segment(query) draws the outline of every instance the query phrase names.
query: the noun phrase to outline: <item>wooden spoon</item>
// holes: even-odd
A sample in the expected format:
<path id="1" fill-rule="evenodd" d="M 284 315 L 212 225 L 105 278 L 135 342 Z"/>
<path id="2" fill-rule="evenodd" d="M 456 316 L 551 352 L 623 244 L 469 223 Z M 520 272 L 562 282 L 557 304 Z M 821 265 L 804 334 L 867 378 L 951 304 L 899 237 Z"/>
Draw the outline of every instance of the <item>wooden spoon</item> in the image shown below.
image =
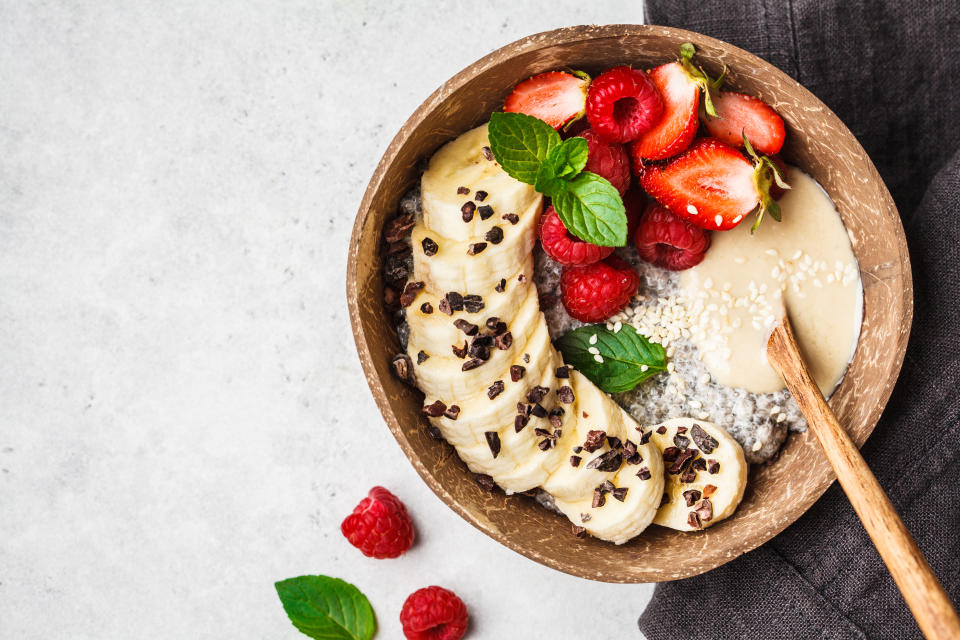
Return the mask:
<path id="1" fill-rule="evenodd" d="M 799 350 L 786 312 L 773 328 L 767 344 L 767 359 L 783 379 L 821 445 L 844 491 L 899 588 L 922 632 L 929 639 L 960 639 L 960 620 L 952 603 L 887 496 L 856 447 L 831 410 L 812 377 Z"/>

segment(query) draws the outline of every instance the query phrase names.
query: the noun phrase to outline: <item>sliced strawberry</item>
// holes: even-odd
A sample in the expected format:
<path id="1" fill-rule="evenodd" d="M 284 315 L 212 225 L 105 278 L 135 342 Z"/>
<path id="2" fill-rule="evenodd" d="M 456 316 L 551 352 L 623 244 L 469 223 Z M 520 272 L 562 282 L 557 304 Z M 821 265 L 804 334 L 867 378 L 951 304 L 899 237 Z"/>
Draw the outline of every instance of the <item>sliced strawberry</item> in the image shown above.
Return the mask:
<path id="1" fill-rule="evenodd" d="M 662 65 L 650 71 L 650 77 L 663 99 L 664 104 L 663 115 L 658 123 L 629 146 L 635 173 L 639 173 L 639 169 L 645 161 L 666 159 L 682 152 L 690 145 L 694 138 L 698 127 L 698 109 L 700 98 L 700 87 L 695 79 L 690 77 L 679 62 L 675 62 Z"/>
<path id="2" fill-rule="evenodd" d="M 704 124 L 710 135 L 732 145 L 742 147 L 744 134 L 758 153 L 769 155 L 778 154 L 784 144 L 785 129 L 783 120 L 771 107 L 757 98 L 741 93 L 726 91 L 713 97 L 713 104 L 718 117 L 713 117 L 705 113 L 702 116 Z"/>
<path id="3" fill-rule="evenodd" d="M 779 208 L 769 195 L 770 178 L 764 179 L 773 162 L 768 158 L 756 158 L 757 164 L 753 165 L 735 148 L 717 139 L 705 138 L 696 141 L 687 151 L 663 167 L 649 165 L 642 168 L 640 183 L 647 192 L 677 216 L 705 229 L 727 230 L 735 226 L 761 204 L 754 229 L 765 211 L 769 211 L 774 218 L 779 220 Z"/>
<path id="4" fill-rule="evenodd" d="M 576 74 L 554 71 L 536 75 L 518 84 L 505 100 L 504 111 L 520 113 L 536 117 L 559 129 L 572 120 L 578 119 L 584 114 L 587 91 L 590 84 L 590 77 L 581 73 Z"/>
<path id="5" fill-rule="evenodd" d="M 634 239 L 639 256 L 646 261 L 662 268 L 677 271 L 691 268 L 702 261 L 710 244 L 709 232 L 675 216 L 668 209 L 657 203 L 651 203 L 644 212 L 640 220 Z"/>

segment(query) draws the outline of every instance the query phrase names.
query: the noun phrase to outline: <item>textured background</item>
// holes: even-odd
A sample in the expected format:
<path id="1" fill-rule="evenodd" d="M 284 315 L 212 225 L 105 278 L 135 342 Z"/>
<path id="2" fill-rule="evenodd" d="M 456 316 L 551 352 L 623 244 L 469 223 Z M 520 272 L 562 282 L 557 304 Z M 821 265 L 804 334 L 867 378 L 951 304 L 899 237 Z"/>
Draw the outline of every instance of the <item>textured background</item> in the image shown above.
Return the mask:
<path id="1" fill-rule="evenodd" d="M 446 508 L 419 480 L 380 420 L 355 356 L 344 296 L 346 242 L 363 188 L 391 137 L 418 103 L 449 76 L 491 50 L 529 33 L 572 24 L 642 21 L 640 2 L 457 3 L 293 2 L 28 3 L 0 0 L 0 636 L 10 638 L 297 638 L 274 593 L 273 580 L 306 573 L 325 573 L 351 580 L 368 594 L 378 614 L 382 639 L 400 638 L 397 614 L 407 593 L 427 584 L 447 585 L 463 597 L 472 612 L 472 638 L 638 637 L 636 618 L 650 597 L 651 587 L 596 584 L 548 570 L 491 542 Z M 366 560 L 339 535 L 338 524 L 374 483 L 398 492 L 412 510 L 421 536 L 415 549 L 397 561 Z"/>

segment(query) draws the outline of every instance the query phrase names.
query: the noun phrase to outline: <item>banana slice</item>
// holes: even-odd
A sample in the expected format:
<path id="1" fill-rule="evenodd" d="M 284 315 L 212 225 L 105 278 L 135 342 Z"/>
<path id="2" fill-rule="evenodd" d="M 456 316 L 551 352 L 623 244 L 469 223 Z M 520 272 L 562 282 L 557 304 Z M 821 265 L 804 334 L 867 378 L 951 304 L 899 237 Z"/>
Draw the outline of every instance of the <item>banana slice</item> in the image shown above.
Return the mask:
<path id="1" fill-rule="evenodd" d="M 663 461 L 657 448 L 648 443 L 636 445 L 636 453 L 642 460 L 632 463 L 625 460 L 617 470 L 607 474 L 606 482 L 594 488 L 589 498 L 574 500 L 555 499 L 556 506 L 576 525 L 581 526 L 593 536 L 619 544 L 627 542 L 648 527 L 657 515 L 664 488 Z M 632 418 L 619 407 L 621 424 L 635 424 Z"/>
<path id="2" fill-rule="evenodd" d="M 495 225 L 511 224 L 501 216 L 512 213 L 519 215 L 533 203 L 542 201 L 542 197 L 533 187 L 515 180 L 506 174 L 490 155 L 487 125 L 484 124 L 460 136 L 437 151 L 430 160 L 428 169 L 421 178 L 421 193 L 425 226 L 438 236 L 449 240 L 462 242 L 482 237 Z M 469 202 L 468 209 L 475 208 L 465 223 L 462 208 Z M 490 206 L 494 215 L 485 217 L 478 209 L 484 206 Z"/>
<path id="3" fill-rule="evenodd" d="M 538 404 L 544 410 L 529 414 L 525 423 L 517 424 L 518 406 L 514 402 L 512 415 L 507 422 L 499 425 L 490 424 L 485 427 L 484 444 L 458 447 L 458 454 L 473 472 L 489 474 L 507 493 L 526 491 L 541 485 L 549 473 L 560 464 L 568 442 L 574 437 L 564 435 L 562 425 L 556 429 L 550 422 L 550 414 L 559 404 L 555 391 L 558 387 L 554 366 L 559 364 L 560 358 L 553 352 L 542 357 L 549 365 L 541 378 L 521 385 L 525 392 L 520 403 L 529 405 Z M 547 390 L 535 404 L 528 401 L 537 399 L 527 396 L 537 385 Z"/>
<path id="4" fill-rule="evenodd" d="M 554 362 L 554 351 L 548 339 L 531 343 L 532 351 L 519 355 L 508 369 L 499 372 L 485 391 L 468 398 L 439 398 L 427 396 L 425 406 L 439 399 L 447 406 L 454 404 L 459 409 L 455 420 L 445 416 L 430 419 L 448 442 L 456 447 L 478 445 L 487 446 L 484 433 L 491 430 L 501 432 L 509 426 L 512 430 L 518 410 L 517 404 L 525 401 L 531 387 L 542 382 Z M 513 382 L 512 369 L 522 378 Z M 498 384 L 502 382 L 502 390 L 497 393 Z"/>
<path id="5" fill-rule="evenodd" d="M 531 253 L 536 239 L 536 231 L 542 207 L 542 200 L 534 200 L 523 209 L 516 212 L 518 218 L 516 224 L 501 220 L 492 226 L 489 233 L 460 241 L 450 240 L 441 236 L 425 224 L 415 225 L 411 235 L 413 250 L 414 271 L 419 279 L 425 282 L 428 289 L 440 295 L 451 291 L 461 293 L 465 295 L 493 291 L 502 278 L 515 272 Z M 429 256 L 424 246 L 430 247 Z"/>
<path id="6" fill-rule="evenodd" d="M 656 524 L 683 531 L 691 531 L 709 527 L 732 514 L 742 499 L 747 482 L 748 468 L 742 448 L 723 428 L 712 423 L 690 418 L 677 418 L 652 427 L 651 442 L 663 452 L 664 459 L 667 502 L 660 507 L 654 520 Z"/>
<path id="7" fill-rule="evenodd" d="M 570 443 L 566 456 L 566 464 L 559 465 L 544 483 L 542 487 L 556 499 L 573 500 L 592 498 L 594 489 L 608 479 L 609 472 L 587 468 L 590 461 L 607 453 L 611 449 L 606 439 L 602 438 L 598 445 L 588 443 L 588 432 L 597 431 L 622 440 L 624 431 L 620 411 L 614 402 L 577 371 L 569 370 L 569 381 L 576 398 L 576 411 L 565 420 L 565 429 L 571 429 L 575 437 Z M 575 457 L 576 467 L 570 462 Z M 585 444 L 594 451 L 584 449 Z"/>
<path id="8" fill-rule="evenodd" d="M 537 350 L 550 339 L 543 314 L 540 310 L 535 287 L 530 287 L 528 294 L 517 315 L 507 326 L 511 338 L 509 344 L 502 342 L 503 349 L 494 344 L 487 347 L 490 357 L 484 361 L 468 352 L 463 358 L 453 354 L 452 345 L 448 345 L 439 353 L 429 353 L 421 345 L 421 340 L 429 340 L 429 331 L 410 335 L 408 343 L 408 353 L 415 364 L 415 374 L 418 385 L 427 397 L 434 397 L 452 401 L 471 397 L 485 390 L 521 356 Z M 476 338 L 461 334 L 459 349 L 469 340 L 471 347 Z M 434 322 L 453 322 L 444 316 Z M 426 355 L 426 359 L 419 355 L 421 351 Z M 432 343 L 423 346 L 433 347 Z"/>
<path id="9" fill-rule="evenodd" d="M 436 294 L 424 288 L 405 312 L 410 331 L 410 335 L 427 354 L 450 354 L 452 344 L 462 345 L 465 335 L 453 322 L 461 319 L 478 326 L 480 330 L 487 330 L 486 323 L 491 317 L 510 324 L 534 285 L 521 283 L 518 278 L 523 273 L 525 283 L 532 283 L 533 273 L 533 257 L 528 256 L 519 272 L 515 273 L 504 279 L 504 291 L 500 292 L 495 290 L 465 301 L 463 310 L 456 311 L 448 309 L 453 314 L 448 316 L 444 309 L 449 307 L 449 302 L 444 303 L 445 293 Z M 478 311 L 469 311 L 481 306 Z"/>

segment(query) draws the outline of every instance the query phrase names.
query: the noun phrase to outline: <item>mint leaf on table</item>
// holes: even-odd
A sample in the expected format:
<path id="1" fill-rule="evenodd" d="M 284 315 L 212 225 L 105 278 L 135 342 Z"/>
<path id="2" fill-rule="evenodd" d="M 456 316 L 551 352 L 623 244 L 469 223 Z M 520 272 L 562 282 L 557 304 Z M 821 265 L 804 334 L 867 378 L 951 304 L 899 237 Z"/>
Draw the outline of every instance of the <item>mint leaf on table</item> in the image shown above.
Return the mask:
<path id="1" fill-rule="evenodd" d="M 553 206 L 567 230 L 583 240 L 601 246 L 626 246 L 627 223 L 624 205 L 617 190 L 605 178 L 590 172 L 582 172 L 566 184 L 566 189 L 553 197 Z"/>
<path id="2" fill-rule="evenodd" d="M 588 146 L 586 140 L 581 137 L 573 137 L 552 148 L 540 166 L 535 185 L 535 189 L 542 194 L 553 197 L 566 189 L 568 181 L 580 174 L 586 164 L 588 157 Z"/>
<path id="3" fill-rule="evenodd" d="M 491 150 L 496 160 L 508 175 L 522 182 L 532 185 L 536 183 L 538 171 L 551 150 L 561 144 L 561 137 L 552 127 L 540 119 L 520 113 L 504 113 L 496 112 L 491 115 L 488 130 Z"/>
<path id="4" fill-rule="evenodd" d="M 367 598 L 353 585 L 337 578 L 320 575 L 306 575 L 276 582 L 275 586 L 285 611 L 295 627 L 304 634 L 317 640 L 369 640 L 377 629 L 373 610 Z"/>
<path id="5" fill-rule="evenodd" d="M 556 341 L 556 345 L 563 355 L 564 362 L 572 366 L 604 391 L 611 393 L 628 391 L 655 374 L 666 371 L 666 356 L 662 346 L 651 342 L 631 326 L 623 325 L 617 333 L 600 324 L 581 327 L 565 334 Z M 598 361 L 595 354 L 590 352 L 591 347 L 596 348 L 602 361 Z M 596 336 L 596 341 L 591 343 L 592 336 Z"/>

